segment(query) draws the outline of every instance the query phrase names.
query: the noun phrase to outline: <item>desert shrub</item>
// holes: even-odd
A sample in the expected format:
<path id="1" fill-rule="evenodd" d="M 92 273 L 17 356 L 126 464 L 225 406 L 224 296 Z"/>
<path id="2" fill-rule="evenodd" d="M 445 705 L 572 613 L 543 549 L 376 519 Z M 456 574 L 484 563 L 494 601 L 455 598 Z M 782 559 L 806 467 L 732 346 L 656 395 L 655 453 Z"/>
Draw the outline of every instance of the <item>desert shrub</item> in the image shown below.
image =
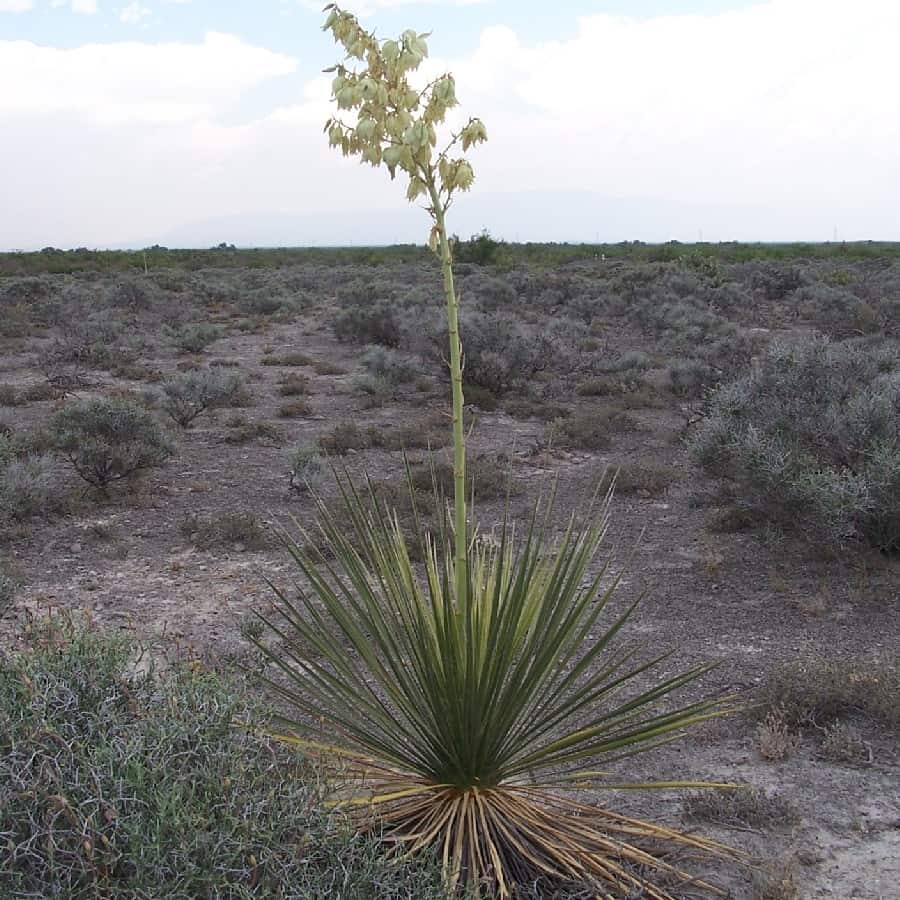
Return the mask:
<path id="1" fill-rule="evenodd" d="M 5 517 L 20 521 L 50 512 L 59 504 L 58 489 L 54 475 L 53 457 L 49 454 L 26 455 L 19 458 L 12 458 L 3 463 L 0 450 L 0 520 Z"/>
<path id="2" fill-rule="evenodd" d="M 310 385 L 309 380 L 306 376 L 298 373 L 289 373 L 279 380 L 278 392 L 283 396 L 288 397 L 298 396 L 308 394 Z"/>
<path id="3" fill-rule="evenodd" d="M 148 411 L 128 401 L 112 399 L 92 399 L 69 404 L 54 413 L 49 424 L 49 431 L 54 447 L 87 483 L 104 489 L 111 482 L 129 477 L 140 471 L 162 464 L 172 453 L 171 446 L 157 422 Z"/>
<path id="4" fill-rule="evenodd" d="M 312 407 L 308 400 L 302 397 L 298 397 L 280 404 L 278 411 L 279 418 L 297 418 L 310 416 L 312 413 Z"/>
<path id="5" fill-rule="evenodd" d="M 705 470 L 726 480 L 743 503 L 773 520 L 796 526 L 838 545 L 862 539 L 887 552 L 900 547 L 900 355 L 892 345 L 871 347 L 816 338 L 799 343 L 773 345 L 762 357 L 756 371 L 718 389 L 710 400 L 708 411 L 690 443 L 693 456 Z"/>
<path id="6" fill-rule="evenodd" d="M 316 445 L 305 444 L 295 449 L 291 454 L 289 459 L 290 465 L 289 477 L 291 490 L 301 493 L 315 490 L 322 483 L 326 470 L 326 464 Z"/>
<path id="7" fill-rule="evenodd" d="M 527 332 L 517 317 L 507 314 L 463 313 L 460 323 L 460 330 L 465 342 L 465 378 L 467 383 L 486 389 L 499 397 L 511 390 L 524 390 L 538 373 L 553 367 L 555 344 L 545 332 L 533 336 Z M 441 363 L 441 372 L 447 372 L 442 360 L 447 354 L 448 338 L 446 323 L 441 322 L 432 327 L 429 335 L 430 341 L 429 352 L 432 360 Z"/>
<path id="8" fill-rule="evenodd" d="M 11 304 L 2 308 L 2 315 L 0 315 L 0 338 L 25 338 L 31 333 L 33 326 L 30 307 L 26 304 L 20 302 Z"/>
<path id="9" fill-rule="evenodd" d="M 21 405 L 25 399 L 23 395 L 19 393 L 15 386 L 6 382 L 0 385 L 0 406 L 4 406 L 11 407 Z"/>
<path id="10" fill-rule="evenodd" d="M 615 489 L 617 494 L 626 495 L 638 495 L 654 497 L 663 495 L 679 476 L 678 470 L 671 466 L 657 462 L 649 461 L 643 462 L 627 463 L 610 469 L 607 478 L 615 477 Z"/>
<path id="11" fill-rule="evenodd" d="M 245 402 L 246 396 L 243 380 L 239 375 L 218 370 L 202 370 L 186 373 L 167 379 L 163 384 L 162 409 L 180 426 L 186 428 L 201 414 L 210 409 L 238 405 Z"/>
<path id="12" fill-rule="evenodd" d="M 222 337 L 222 329 L 218 326 L 208 323 L 195 323 L 186 325 L 173 329 L 168 329 L 167 335 L 171 343 L 181 351 L 191 353 L 200 353 L 207 347 Z"/>
<path id="13" fill-rule="evenodd" d="M 354 422 L 344 422 L 336 425 L 330 430 L 318 436 L 318 445 L 320 450 L 328 454 L 342 455 L 352 451 L 358 451 L 381 445 L 382 437 L 380 430 L 374 426 L 370 426 L 364 429 Z"/>
<path id="14" fill-rule="evenodd" d="M 373 839 L 362 837 L 321 805 L 317 774 L 302 755 L 268 740 L 253 724 L 268 716 L 239 684 L 193 666 L 178 666 L 163 675 L 141 674 L 133 664 L 141 650 L 124 637 L 58 622 L 32 629 L 26 651 L 0 658 L 0 829 L 5 850 L 0 869 L 0 893 L 5 897 L 36 897 L 65 900 L 197 897 L 248 900 L 253 897 L 287 897 L 310 900 L 326 897 L 443 900 L 439 868 L 428 859 L 416 864 L 388 862 Z"/>
<path id="15" fill-rule="evenodd" d="M 311 364 L 317 375 L 339 375 L 346 374 L 346 369 L 341 365 L 330 360 L 316 360 Z"/>
<path id="16" fill-rule="evenodd" d="M 651 367 L 651 361 L 649 355 L 642 351 L 634 350 L 625 352 L 613 360 L 598 363 L 595 367 L 597 371 L 605 374 L 626 372 L 632 370 L 645 370 Z"/>
<path id="17" fill-rule="evenodd" d="M 129 332 L 125 323 L 111 315 L 96 313 L 75 314 L 62 323 L 54 339 L 39 350 L 36 361 L 38 367 L 52 384 L 63 385 L 78 384 L 83 378 L 84 369 L 109 369 L 131 363 L 134 359 L 139 338 L 133 332 Z"/>
<path id="18" fill-rule="evenodd" d="M 763 790 L 750 785 L 724 790 L 705 790 L 688 794 L 682 801 L 683 816 L 688 821 L 703 821 L 729 827 L 761 829 L 784 828 L 797 824 L 800 820 L 798 810 L 790 801 L 776 793 L 768 794 Z"/>
<path id="19" fill-rule="evenodd" d="M 475 303 L 484 311 L 491 312 L 510 307 L 514 304 L 517 298 L 516 289 L 509 279 L 505 278 L 495 277 L 479 271 L 475 271 L 471 274 L 461 279 L 460 292 L 469 300 Z"/>
<path id="20" fill-rule="evenodd" d="M 231 445 L 242 445 L 252 442 L 257 442 L 271 446 L 280 446 L 283 442 L 283 436 L 280 430 L 276 425 L 266 422 L 250 422 L 241 417 L 239 421 L 235 419 L 228 423 L 229 430 L 225 433 L 222 439 L 224 443 Z"/>
<path id="21" fill-rule="evenodd" d="M 334 334 L 339 341 L 361 344 L 378 344 L 390 347 L 398 346 L 401 342 L 402 331 L 400 321 L 392 305 L 382 300 L 371 307 L 355 306 L 342 310 L 336 314 L 333 323 Z"/>
<path id="22" fill-rule="evenodd" d="M 6 572 L 0 567 L 0 619 L 8 611 L 11 606 L 18 588 L 16 581 Z"/>
<path id="23" fill-rule="evenodd" d="M 401 384 L 407 383 L 415 377 L 416 369 L 408 357 L 398 351 L 382 346 L 375 345 L 366 349 L 360 360 L 367 372 L 376 377 L 382 378 L 388 383 L 395 386 Z"/>
<path id="24" fill-rule="evenodd" d="M 599 450 L 610 448 L 612 435 L 636 429 L 636 422 L 620 406 L 605 406 L 586 409 L 579 409 L 566 416 L 555 419 L 547 428 L 547 438 L 554 446 L 570 449 Z"/>
<path id="25" fill-rule="evenodd" d="M 265 549 L 271 543 L 264 523 L 254 513 L 229 511 L 207 517 L 192 515 L 188 517 L 179 524 L 179 531 L 200 549 L 209 550 L 217 547 L 239 545 L 244 549 L 253 550 Z"/>
<path id="26" fill-rule="evenodd" d="M 133 310 L 147 309 L 151 304 L 150 294 L 146 286 L 134 279 L 122 279 L 114 284 L 109 291 L 109 303 L 115 307 L 123 307 Z"/>
<path id="27" fill-rule="evenodd" d="M 761 717 L 775 714 L 789 727 L 817 729 L 849 717 L 862 716 L 894 732 L 900 732 L 900 668 L 895 661 L 861 658 L 829 659 L 824 658 L 802 659 L 779 665 L 770 672 L 760 688 L 758 712 Z"/>
<path id="28" fill-rule="evenodd" d="M 304 353 L 297 351 L 289 351 L 284 353 L 273 353 L 267 354 L 260 359 L 260 364 L 266 366 L 299 367 L 312 365 L 313 360 Z"/>
<path id="29" fill-rule="evenodd" d="M 799 313 L 833 338 L 846 338 L 879 330 L 877 311 L 863 299 L 847 289 L 817 282 L 805 286 L 796 291 L 792 299 Z"/>
<path id="30" fill-rule="evenodd" d="M 12 427 L 3 422 L 0 422 L 0 469 L 2 469 L 9 461 L 15 457 L 17 450 L 16 441 Z"/>
<path id="31" fill-rule="evenodd" d="M 48 381 L 39 381 L 29 384 L 24 390 L 22 396 L 29 402 L 40 402 L 60 399 L 63 394 L 61 391 Z"/>
<path id="32" fill-rule="evenodd" d="M 747 275 L 750 285 L 755 289 L 763 293 L 766 299 L 775 301 L 783 299 L 802 285 L 803 277 L 799 268 L 793 265 L 763 261 L 758 261 L 751 266 Z"/>
<path id="33" fill-rule="evenodd" d="M 719 373 L 711 366 L 702 360 L 689 358 L 674 360 L 666 369 L 669 390 L 677 397 L 688 399 L 700 397 L 706 389 L 715 385 L 719 379 Z"/>
<path id="34" fill-rule="evenodd" d="M 467 462 L 466 473 L 469 491 L 474 490 L 476 500 L 489 500 L 520 493 L 521 487 L 512 474 L 513 461 L 510 456 L 503 454 L 479 454 L 471 457 Z M 410 467 L 411 484 L 415 490 L 424 493 L 431 493 L 436 486 L 440 494 L 446 497 L 453 496 L 453 466 L 451 460 L 441 457 L 435 457 L 427 461 Z"/>

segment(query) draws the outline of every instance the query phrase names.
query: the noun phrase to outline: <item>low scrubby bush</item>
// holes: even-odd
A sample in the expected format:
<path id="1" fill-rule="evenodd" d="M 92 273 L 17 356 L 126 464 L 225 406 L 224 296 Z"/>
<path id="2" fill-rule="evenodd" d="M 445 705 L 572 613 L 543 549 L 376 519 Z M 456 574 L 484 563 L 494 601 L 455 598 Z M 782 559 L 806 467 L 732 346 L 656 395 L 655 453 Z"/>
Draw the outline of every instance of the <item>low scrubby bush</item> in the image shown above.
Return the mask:
<path id="1" fill-rule="evenodd" d="M 396 304 L 386 297 L 382 291 L 376 290 L 369 285 L 358 283 L 353 283 L 338 289 L 337 300 L 340 307 L 332 322 L 332 326 L 335 336 L 339 341 L 363 344 L 383 345 L 389 347 L 397 347 L 402 341 L 403 327 L 397 312 Z"/>
<path id="2" fill-rule="evenodd" d="M 238 405 L 244 402 L 246 396 L 243 380 L 239 375 L 218 370 L 201 370 L 194 372 L 188 372 L 168 379 L 163 385 L 162 409 L 181 427 L 186 428 L 200 415 L 210 409 Z"/>
<path id="3" fill-rule="evenodd" d="M 610 448 L 612 435 L 633 430 L 637 427 L 633 418 L 619 406 L 599 406 L 594 408 L 580 409 L 568 415 L 555 419 L 547 428 L 547 439 L 552 445 L 566 449 L 601 450 Z"/>
<path id="4" fill-rule="evenodd" d="M 0 659 L 0 771 L 0 896 L 67 900 L 157 898 L 286 898 L 316 900 L 323 897 L 443 900 L 439 867 L 427 859 L 412 864 L 387 861 L 374 839 L 361 836 L 321 805 L 318 775 L 302 755 L 262 736 L 254 724 L 268 717 L 238 684 L 193 667 L 179 666 L 162 676 L 134 665 L 140 650 L 125 637 L 59 622 L 32 628 L 26 651 Z"/>
<path id="5" fill-rule="evenodd" d="M 300 493 L 313 491 L 322 483 L 326 470 L 325 462 L 316 445 L 302 445 L 292 452 L 290 456 L 290 466 L 289 477 L 291 490 Z"/>
<path id="6" fill-rule="evenodd" d="M 417 375 L 417 370 L 409 358 L 398 351 L 382 346 L 377 345 L 367 348 L 360 360 L 363 366 L 370 375 L 384 379 L 388 384 L 395 386 L 409 382 Z"/>
<path id="7" fill-rule="evenodd" d="M 10 458 L 4 463 L 3 458 L 4 452 L 0 449 L 0 521 L 4 518 L 20 521 L 47 513 L 58 504 L 57 488 L 54 477 L 54 459 L 49 453 L 27 455 L 20 458 Z"/>
<path id="8" fill-rule="evenodd" d="M 838 545 L 864 540 L 885 551 L 900 550 L 900 354 L 892 344 L 832 343 L 821 337 L 794 344 L 775 344 L 764 354 L 754 372 L 718 389 L 709 401 L 708 412 L 691 440 L 692 455 L 705 470 L 728 481 L 741 502 L 772 520 L 794 525 Z"/>
<path id="9" fill-rule="evenodd" d="M 184 352 L 193 353 L 200 353 L 207 347 L 222 337 L 222 329 L 218 326 L 208 323 L 187 324 L 175 329 L 169 329 L 168 336 L 173 345 Z"/>
<path id="10" fill-rule="evenodd" d="M 553 367 L 557 356 L 555 343 L 547 333 L 530 334 L 523 326 L 519 318 L 508 314 L 465 313 L 461 318 L 460 329 L 466 347 L 464 376 L 467 383 L 490 391 L 497 397 L 514 390 L 525 390 L 537 374 Z M 431 330 L 429 352 L 432 360 L 440 364 L 442 373 L 447 370 L 443 360 L 448 340 L 446 323 L 437 321 Z"/>
<path id="11" fill-rule="evenodd" d="M 199 549 L 208 550 L 218 547 L 240 545 L 244 550 L 264 550 L 269 544 L 269 537 L 264 524 L 255 514 L 247 512 L 225 512 L 205 518 L 195 515 L 190 516 L 179 524 L 179 529 L 184 536 L 189 538 Z"/>
<path id="12" fill-rule="evenodd" d="M 49 425 L 50 438 L 54 447 L 71 465 L 82 479 L 94 486 L 104 488 L 111 482 L 129 477 L 140 471 L 162 464 L 172 454 L 172 447 L 151 413 L 129 401 L 113 399 L 92 399 L 69 404 L 56 412 L 51 418 Z"/>

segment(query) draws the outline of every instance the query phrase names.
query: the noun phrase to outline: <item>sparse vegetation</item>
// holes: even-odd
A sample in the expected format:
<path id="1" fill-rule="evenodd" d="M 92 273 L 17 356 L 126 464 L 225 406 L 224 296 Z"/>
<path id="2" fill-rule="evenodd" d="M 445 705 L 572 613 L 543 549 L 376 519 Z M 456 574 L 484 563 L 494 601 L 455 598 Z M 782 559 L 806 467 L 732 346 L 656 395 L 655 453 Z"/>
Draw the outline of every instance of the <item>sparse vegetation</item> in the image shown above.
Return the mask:
<path id="1" fill-rule="evenodd" d="M 208 550 L 220 547 L 240 547 L 246 550 L 263 550 L 269 545 L 270 540 L 266 527 L 255 514 L 247 512 L 226 512 L 208 517 L 190 516 L 180 523 L 179 528 L 180 532 L 191 540 L 199 549 Z"/>
<path id="2" fill-rule="evenodd" d="M 798 823 L 800 817 L 796 807 L 784 797 L 778 794 L 767 794 L 764 790 L 748 785 L 744 786 L 736 785 L 732 789 L 695 792 L 687 795 L 682 802 L 684 817 L 689 821 L 703 821 L 728 827 L 762 829 L 785 829 Z"/>

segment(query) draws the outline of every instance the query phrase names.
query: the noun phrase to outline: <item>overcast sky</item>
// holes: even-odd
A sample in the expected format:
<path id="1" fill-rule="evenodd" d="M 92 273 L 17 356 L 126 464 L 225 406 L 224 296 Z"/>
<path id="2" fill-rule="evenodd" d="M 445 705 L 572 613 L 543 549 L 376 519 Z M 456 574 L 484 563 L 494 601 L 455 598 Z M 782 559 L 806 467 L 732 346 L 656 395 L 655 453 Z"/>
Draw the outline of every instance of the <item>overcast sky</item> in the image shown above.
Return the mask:
<path id="1" fill-rule="evenodd" d="M 451 211 L 450 229 L 464 236 L 482 228 L 510 240 L 900 240 L 900 3 L 895 0 L 629 0 L 361 0 L 345 4 L 385 38 L 409 27 L 432 32 L 429 71 L 452 70 L 464 113 L 482 117 L 491 140 L 472 154 L 477 184 Z M 330 36 L 319 30 L 322 3 L 303 0 L 0 0 L 0 248 L 144 246 L 155 243 L 177 246 L 424 242 L 427 214 L 405 202 L 400 183 L 329 150 L 321 126 L 329 114 L 328 81 L 320 70 L 339 58 Z"/>

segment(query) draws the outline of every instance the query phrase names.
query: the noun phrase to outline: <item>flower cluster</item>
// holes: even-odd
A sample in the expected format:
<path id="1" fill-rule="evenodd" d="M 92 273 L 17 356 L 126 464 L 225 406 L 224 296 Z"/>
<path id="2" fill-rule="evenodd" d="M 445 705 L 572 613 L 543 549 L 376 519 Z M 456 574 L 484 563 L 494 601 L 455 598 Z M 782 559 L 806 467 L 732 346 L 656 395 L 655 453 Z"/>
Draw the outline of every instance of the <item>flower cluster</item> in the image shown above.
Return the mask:
<path id="1" fill-rule="evenodd" d="M 334 73 L 332 95 L 339 109 L 357 113 L 356 124 L 348 124 L 337 118 L 328 119 L 325 128 L 330 145 L 340 147 L 345 156 L 357 156 L 373 166 L 386 165 L 393 179 L 400 168 L 409 178 L 407 197 L 411 201 L 424 194 L 430 199 L 432 213 L 445 210 L 455 190 L 469 190 L 474 180 L 474 172 L 468 160 L 455 154 L 488 139 L 486 129 L 481 120 L 473 118 L 457 133 L 452 134 L 446 148 L 437 152 L 438 127 L 444 123 L 447 112 L 458 104 L 454 78 L 449 73 L 437 78 L 419 92 L 409 84 L 408 75 L 416 70 L 428 54 L 426 35 L 408 29 L 396 40 L 381 41 L 361 27 L 355 16 L 332 4 L 326 7 L 327 19 L 324 26 L 346 50 L 345 62 L 325 71 Z M 363 68 L 351 68 L 355 59 L 365 64 Z"/>

